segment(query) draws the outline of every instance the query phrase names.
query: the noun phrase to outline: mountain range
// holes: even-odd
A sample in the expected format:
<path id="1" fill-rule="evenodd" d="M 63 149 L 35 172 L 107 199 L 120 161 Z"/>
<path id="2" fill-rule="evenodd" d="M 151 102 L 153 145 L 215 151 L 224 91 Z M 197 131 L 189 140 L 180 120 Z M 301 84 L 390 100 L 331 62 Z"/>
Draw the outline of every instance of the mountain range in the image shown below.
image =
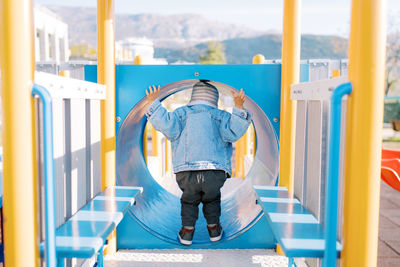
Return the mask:
<path id="1" fill-rule="evenodd" d="M 145 37 L 151 39 L 154 43 L 156 47 L 187 46 L 211 40 L 215 40 L 219 41 L 233 38 L 244 37 L 250 37 L 262 34 L 261 33 L 243 26 L 234 25 L 211 20 L 197 14 L 162 15 L 156 14 L 115 14 L 115 30 L 116 40 L 121 40 L 130 37 Z M 81 7 L 47 6 L 50 10 L 58 15 L 69 26 L 70 40 L 71 44 L 89 44 L 95 48 L 96 42 L 96 8 Z"/>
<path id="2" fill-rule="evenodd" d="M 197 14 L 162 15 L 156 14 L 115 14 L 115 27 L 116 41 L 131 37 L 145 37 L 153 41 L 155 50 L 155 57 L 164 57 L 170 63 L 178 61 L 197 62 L 200 55 L 204 54 L 207 49 L 207 42 L 212 40 L 221 42 L 225 48 L 226 59 L 228 64 L 249 64 L 255 54 L 261 53 L 268 59 L 281 58 L 281 34 L 257 31 L 244 26 L 211 20 Z M 96 8 L 80 7 L 46 6 L 53 12 L 59 16 L 69 27 L 69 35 L 70 45 L 88 44 L 96 48 Z M 335 36 L 313 35 L 302 35 L 301 57 L 306 59 L 315 58 L 345 58 L 347 54 L 347 39 Z"/>

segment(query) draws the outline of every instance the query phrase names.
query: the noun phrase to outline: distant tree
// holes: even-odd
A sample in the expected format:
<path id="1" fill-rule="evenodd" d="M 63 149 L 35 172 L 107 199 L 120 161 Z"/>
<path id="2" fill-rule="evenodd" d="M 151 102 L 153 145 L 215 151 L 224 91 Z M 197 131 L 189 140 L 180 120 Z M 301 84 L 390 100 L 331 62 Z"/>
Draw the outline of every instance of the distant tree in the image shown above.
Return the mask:
<path id="1" fill-rule="evenodd" d="M 400 22 L 397 16 L 389 16 L 388 31 L 387 41 L 386 56 L 386 81 L 385 94 L 388 95 L 389 91 L 395 88 L 400 79 Z"/>
<path id="2" fill-rule="evenodd" d="M 201 54 L 199 63 L 202 64 L 226 64 L 226 59 L 225 54 L 224 47 L 221 43 L 215 42 L 209 42 L 208 44 L 208 48 L 206 52 L 206 55 L 202 55 Z"/>
<path id="3" fill-rule="evenodd" d="M 88 45 L 87 44 L 84 44 L 80 45 L 74 45 L 70 47 L 70 51 L 71 53 L 70 58 L 73 59 L 79 59 L 96 60 L 96 50 Z"/>

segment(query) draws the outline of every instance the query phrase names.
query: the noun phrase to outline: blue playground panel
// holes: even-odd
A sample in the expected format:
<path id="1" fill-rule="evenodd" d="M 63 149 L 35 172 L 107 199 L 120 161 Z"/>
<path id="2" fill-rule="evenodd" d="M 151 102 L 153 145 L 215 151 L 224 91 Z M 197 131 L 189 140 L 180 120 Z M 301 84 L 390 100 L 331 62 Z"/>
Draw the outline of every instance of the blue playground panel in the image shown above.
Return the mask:
<path id="1" fill-rule="evenodd" d="M 117 141 L 117 155 L 119 148 L 118 143 L 120 137 L 118 135 L 124 122 L 131 113 L 141 105 L 140 101 L 145 97 L 145 90 L 151 85 L 159 85 L 163 86 L 183 80 L 204 79 L 218 82 L 238 89 L 243 88 L 249 98 L 255 102 L 265 115 L 269 118 L 275 134 L 273 142 L 278 143 L 279 131 L 279 121 L 275 122 L 271 118 L 280 118 L 280 100 L 281 68 L 280 64 L 271 64 L 267 65 L 137 65 L 116 65 L 116 114 L 121 120 L 116 123 Z M 160 221 L 171 212 L 170 206 L 174 206 L 174 222 L 167 220 L 169 225 L 174 228 L 170 235 L 176 239 L 177 230 L 180 226 L 180 218 L 177 210 L 179 198 L 174 199 L 169 196 L 164 199 L 153 198 L 163 195 L 161 187 L 152 179 L 146 168 L 139 164 L 135 169 L 140 177 L 144 176 L 140 182 L 136 181 L 132 185 L 122 181 L 123 185 L 144 186 L 144 193 L 136 205 L 130 212 L 130 216 L 125 216 L 117 228 L 118 241 L 118 248 L 182 248 L 176 241 L 163 235 L 168 229 L 157 229 L 156 222 Z M 261 210 L 252 220 L 247 220 L 247 225 L 239 227 L 241 221 L 233 222 L 229 227 L 238 227 L 234 229 L 226 229 L 229 235 L 229 240 L 227 239 L 212 245 L 212 248 L 274 248 L 276 243 L 272 232 Z M 141 206 L 154 205 L 150 202 L 164 202 L 165 210 L 143 213 L 138 215 L 149 214 L 144 220 L 136 215 Z M 195 243 L 196 239 L 200 238 L 203 233 L 197 233 L 201 228 L 205 228 L 205 222 L 200 211 L 194 242 L 190 248 L 205 248 L 210 247 L 210 243 Z M 85 68 L 85 80 L 97 82 L 97 66 L 88 64 Z M 309 76 L 308 65 L 304 64 L 301 68 L 301 81 L 307 81 Z M 238 210 L 230 207 L 232 213 L 221 215 L 221 222 L 227 219 Z M 138 127 L 144 128 L 146 121 L 145 117 L 135 118 L 142 121 Z M 142 142 L 137 152 L 138 158 L 143 155 Z M 120 178 L 117 171 L 117 183 L 121 184 Z M 231 206 L 240 205 L 240 202 L 234 202 Z M 238 199 L 242 202 L 248 200 L 244 198 Z M 222 205 L 223 213 L 227 209 Z M 140 135 L 141 128 L 136 134 Z"/>

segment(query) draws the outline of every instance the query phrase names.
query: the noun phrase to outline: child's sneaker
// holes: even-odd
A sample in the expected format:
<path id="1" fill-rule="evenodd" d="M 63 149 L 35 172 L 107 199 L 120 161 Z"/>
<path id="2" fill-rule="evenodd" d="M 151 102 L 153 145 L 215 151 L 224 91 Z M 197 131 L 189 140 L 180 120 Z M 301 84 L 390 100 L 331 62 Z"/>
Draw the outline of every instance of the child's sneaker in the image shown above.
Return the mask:
<path id="1" fill-rule="evenodd" d="M 191 245 L 194 233 L 194 227 L 193 229 L 189 229 L 185 227 L 182 227 L 180 231 L 179 230 L 178 238 L 181 244 L 186 245 Z"/>
<path id="2" fill-rule="evenodd" d="M 215 242 L 220 240 L 222 236 L 223 232 L 223 230 L 220 224 L 218 223 L 219 224 L 211 225 L 213 226 L 207 225 L 207 226 L 209 234 L 210 240 L 210 241 Z"/>

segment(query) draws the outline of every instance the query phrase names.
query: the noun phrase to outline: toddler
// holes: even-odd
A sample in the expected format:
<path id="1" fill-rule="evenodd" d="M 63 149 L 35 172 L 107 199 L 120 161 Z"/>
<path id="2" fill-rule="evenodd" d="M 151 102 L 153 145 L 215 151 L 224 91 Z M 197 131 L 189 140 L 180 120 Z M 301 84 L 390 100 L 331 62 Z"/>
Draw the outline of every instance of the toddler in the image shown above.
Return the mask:
<path id="1" fill-rule="evenodd" d="M 147 100 L 151 103 L 146 111 L 148 119 L 156 130 L 161 132 L 171 141 L 173 169 L 179 186 L 183 193 L 181 197 L 181 211 L 182 227 L 178 234 L 178 239 L 182 245 L 191 245 L 195 228 L 195 224 L 198 218 L 198 204 L 203 203 L 203 213 L 207 223 L 210 240 L 214 242 L 220 240 L 223 232 L 220 222 L 221 208 L 221 195 L 220 190 L 227 178 L 231 176 L 232 143 L 238 140 L 246 131 L 251 122 L 252 115 L 250 111 L 244 109 L 245 95 L 242 88 L 238 94 L 233 93 L 234 105 L 232 115 L 228 112 L 218 109 L 218 102 L 219 94 L 217 88 L 208 81 L 202 79 L 193 86 L 191 100 L 187 105 L 170 112 L 163 108 L 158 98 L 160 87 L 150 86 L 148 91 L 146 90 Z"/>

